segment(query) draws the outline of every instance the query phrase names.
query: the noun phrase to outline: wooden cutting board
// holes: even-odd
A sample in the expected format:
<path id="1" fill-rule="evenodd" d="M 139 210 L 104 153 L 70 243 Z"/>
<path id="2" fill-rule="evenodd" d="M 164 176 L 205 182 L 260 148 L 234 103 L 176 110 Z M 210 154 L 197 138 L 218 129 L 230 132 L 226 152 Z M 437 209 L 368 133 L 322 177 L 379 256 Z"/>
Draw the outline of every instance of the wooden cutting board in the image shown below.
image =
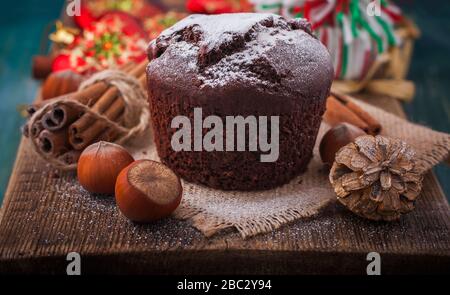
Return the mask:
<path id="1" fill-rule="evenodd" d="M 387 223 L 370 222 L 357 217 L 338 204 L 332 203 L 316 217 L 299 221 L 274 232 L 244 240 L 233 230 L 207 239 L 187 222 L 170 218 L 150 225 L 135 225 L 124 219 L 116 209 L 113 198 L 89 196 L 78 200 L 70 197 L 70 191 L 62 193 L 57 189 L 68 181 L 74 183 L 74 190 L 78 188 L 73 174 L 57 172 L 36 156 L 27 141 L 22 139 L 15 165 L 0 213 L 0 273 L 48 273 L 65 274 L 67 264 L 66 255 L 73 251 L 81 253 L 82 273 L 188 274 L 365 274 L 367 265 L 366 255 L 373 251 L 381 254 L 382 273 L 448 273 L 450 269 L 450 208 L 434 174 L 430 173 L 425 177 L 423 190 L 415 211 L 405 216 L 399 222 Z M 364 100 L 381 107 L 400 116 L 405 116 L 398 101 L 387 98 L 360 96 Z"/>

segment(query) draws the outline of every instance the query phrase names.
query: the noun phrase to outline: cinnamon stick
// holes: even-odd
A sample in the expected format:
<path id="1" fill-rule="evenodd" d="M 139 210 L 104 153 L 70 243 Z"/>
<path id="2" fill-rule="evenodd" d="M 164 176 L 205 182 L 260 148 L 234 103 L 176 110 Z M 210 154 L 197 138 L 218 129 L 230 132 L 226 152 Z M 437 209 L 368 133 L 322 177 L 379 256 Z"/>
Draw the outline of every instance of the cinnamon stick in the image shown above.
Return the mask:
<path id="1" fill-rule="evenodd" d="M 38 139 L 39 145 L 40 150 L 45 153 L 56 157 L 61 155 L 69 151 L 70 147 L 69 143 L 67 139 L 67 129 L 63 129 L 55 132 L 52 132 L 46 129 L 44 129 L 39 135 Z"/>
<path id="2" fill-rule="evenodd" d="M 369 114 L 363 110 L 357 105 L 344 96 L 338 96 L 340 97 L 333 95 L 329 96 L 327 100 L 326 109 L 327 109 L 323 117 L 324 121 L 333 126 L 343 122 L 346 122 L 356 126 L 362 129 L 367 133 L 373 135 L 379 134 L 381 130 L 381 124 Z"/>
<path id="3" fill-rule="evenodd" d="M 382 127 L 379 121 L 378 121 L 360 107 L 349 99 L 348 96 L 340 94 L 334 93 L 333 94 L 336 98 L 337 99 L 354 113 L 360 118 L 368 125 L 368 129 L 367 133 L 374 135 L 379 134 L 381 131 Z"/>
<path id="4" fill-rule="evenodd" d="M 117 69 L 124 72 L 129 72 L 137 65 L 133 62 L 129 62 L 125 64 L 118 67 Z"/>
<path id="5" fill-rule="evenodd" d="M 49 103 L 56 101 L 63 98 L 71 98 L 85 105 L 92 106 L 109 87 L 104 81 L 100 81 L 81 90 L 49 99 L 45 100 L 40 100 L 28 106 L 27 111 L 30 115 L 34 114 L 37 110 Z M 118 68 L 118 69 L 126 72 L 132 69 L 134 64 L 132 61 L 128 63 L 123 65 Z"/>
<path id="6" fill-rule="evenodd" d="M 73 150 L 71 150 L 67 152 L 58 157 L 59 160 L 68 165 L 76 164 L 81 154 L 81 151 Z"/>
<path id="7" fill-rule="evenodd" d="M 120 133 L 120 132 L 115 129 L 111 128 L 106 128 L 98 137 L 95 141 L 102 141 L 113 142 L 119 137 Z M 123 122 L 123 112 L 115 121 L 120 124 L 121 123 Z"/>
<path id="8" fill-rule="evenodd" d="M 28 122 L 26 123 L 21 127 L 21 131 L 23 135 L 24 136 L 28 138 L 30 136 L 29 131 L 29 127 Z"/>
<path id="9" fill-rule="evenodd" d="M 83 149 L 95 140 L 101 133 L 105 131 L 106 124 L 101 121 L 95 121 L 89 114 L 85 114 L 71 125 L 69 129 L 69 141 L 73 148 L 79 150 Z M 103 94 L 93 106 L 92 110 L 107 117 L 109 119 L 115 121 L 123 112 L 125 108 L 125 105 L 116 87 L 111 87 Z M 139 79 L 141 83 L 145 83 L 145 70 L 147 63 L 146 59 L 130 71 L 129 74 Z"/>
<path id="10" fill-rule="evenodd" d="M 29 118 L 36 112 L 38 108 L 34 105 L 30 105 L 26 107 L 26 109 L 27 117 Z"/>
<path id="11" fill-rule="evenodd" d="M 108 128 L 100 135 L 98 140 L 108 141 L 112 142 L 119 137 L 120 133 L 118 130 L 112 128 Z M 115 121 L 115 122 L 122 125 L 126 124 L 124 116 L 124 112 L 117 118 L 113 120 Z M 138 80 L 143 87 L 145 87 L 146 81 L 146 75 L 144 72 Z M 125 112 L 125 107 L 124 103 L 122 99 L 118 99 L 123 105 L 123 112 L 124 110 Z M 95 123 L 100 125 L 100 122 Z"/>
<path id="12" fill-rule="evenodd" d="M 27 112 L 30 117 L 39 109 L 49 103 L 51 103 L 60 99 L 69 97 L 83 104 L 90 105 L 96 102 L 101 95 L 105 92 L 108 86 L 105 82 L 98 82 L 82 90 L 50 99 L 46 100 L 41 100 L 27 107 Z M 50 130 L 57 130 L 64 127 L 65 123 L 70 121 L 70 119 L 74 119 L 76 111 L 64 107 L 64 110 L 60 109 L 53 109 L 43 116 L 38 126 L 32 126 L 31 134 L 30 135 L 35 138 L 43 128 Z M 70 116 L 69 118 L 65 118 L 66 114 Z"/>
<path id="13" fill-rule="evenodd" d="M 368 133 L 369 128 L 368 124 L 365 122 L 354 113 L 338 100 L 333 96 L 329 96 L 327 100 L 326 107 L 326 111 L 323 118 L 325 122 L 332 126 L 332 127 L 341 123 L 346 122 L 356 126 L 362 129 Z"/>
<path id="14" fill-rule="evenodd" d="M 42 117 L 42 121 L 44 128 L 51 131 L 55 131 L 65 127 L 72 123 L 78 118 L 79 118 L 82 113 L 80 110 L 72 108 L 66 105 L 60 105 L 53 108 L 47 113 Z"/>
<path id="15" fill-rule="evenodd" d="M 29 136 L 33 138 L 37 138 L 43 129 L 44 129 L 41 121 L 39 120 L 40 121 L 36 121 L 34 125 L 32 126 L 31 127 Z"/>
<path id="16" fill-rule="evenodd" d="M 88 127 L 81 133 L 70 134 L 69 141 L 73 148 L 80 150 L 85 148 L 86 146 L 94 141 L 102 131 L 107 131 L 104 129 L 108 126 L 104 122 L 98 121 L 92 125 Z M 114 101 L 110 108 L 106 110 L 103 114 L 105 116 L 110 120 L 114 121 L 123 113 L 124 109 L 124 105 L 121 98 Z"/>

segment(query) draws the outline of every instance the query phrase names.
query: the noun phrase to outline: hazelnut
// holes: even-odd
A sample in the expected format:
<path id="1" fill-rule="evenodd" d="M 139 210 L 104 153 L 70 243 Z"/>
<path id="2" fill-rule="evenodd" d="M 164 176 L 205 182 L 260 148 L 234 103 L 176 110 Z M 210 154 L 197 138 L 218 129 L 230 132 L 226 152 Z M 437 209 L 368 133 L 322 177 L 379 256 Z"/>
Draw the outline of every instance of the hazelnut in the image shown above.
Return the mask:
<path id="1" fill-rule="evenodd" d="M 181 201 L 182 193 L 182 188 L 180 180 L 176 174 L 166 166 L 160 163 L 149 160 L 139 160 L 131 164 L 121 171 L 117 179 L 115 190 L 116 203 L 123 214 L 129 219 L 136 222 L 150 222 L 168 216 L 177 208 Z"/>
<path id="2" fill-rule="evenodd" d="M 114 193 L 116 179 L 122 169 L 134 161 L 133 157 L 128 152 L 128 151 L 119 145 L 107 142 L 101 141 L 88 146 L 80 156 L 78 163 L 77 170 L 78 179 L 81 185 L 88 191 L 93 193 L 110 194 Z"/>
<path id="3" fill-rule="evenodd" d="M 84 79 L 83 76 L 70 70 L 60 71 L 51 73 L 47 78 L 43 84 L 41 90 L 41 96 L 43 100 L 45 100 L 73 92 L 78 90 L 79 86 Z"/>
<path id="4" fill-rule="evenodd" d="M 323 137 L 320 143 L 319 150 L 321 158 L 323 163 L 331 167 L 335 159 L 335 155 L 339 150 L 341 148 L 349 143 L 354 141 L 358 137 L 366 134 L 363 130 L 351 124 L 347 123 L 340 123 L 329 130 Z"/>

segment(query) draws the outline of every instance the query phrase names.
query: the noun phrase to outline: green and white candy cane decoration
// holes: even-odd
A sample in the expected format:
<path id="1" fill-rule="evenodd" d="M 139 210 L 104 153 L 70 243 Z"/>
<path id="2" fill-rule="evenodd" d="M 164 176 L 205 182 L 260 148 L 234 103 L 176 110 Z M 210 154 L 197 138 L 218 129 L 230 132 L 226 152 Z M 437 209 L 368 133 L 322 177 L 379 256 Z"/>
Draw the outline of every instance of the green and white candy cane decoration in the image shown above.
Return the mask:
<path id="1" fill-rule="evenodd" d="M 302 9 L 303 4 L 307 0 L 249 0 L 254 6 L 254 10 L 257 12 L 262 12 L 279 14 L 289 18 L 293 18 L 304 17 Z"/>
<path id="2" fill-rule="evenodd" d="M 310 21 L 317 36 L 329 50 L 332 57 L 336 78 L 340 79 L 359 80 L 364 78 L 370 67 L 377 57 L 392 47 L 397 46 L 402 42 L 395 34 L 394 28 L 397 23 L 402 20 L 401 10 L 391 2 L 386 0 L 251 0 L 257 12 L 269 12 L 279 14 L 289 18 L 302 17 L 306 18 Z M 368 13 L 368 6 L 378 5 L 380 14 L 374 13 Z"/>

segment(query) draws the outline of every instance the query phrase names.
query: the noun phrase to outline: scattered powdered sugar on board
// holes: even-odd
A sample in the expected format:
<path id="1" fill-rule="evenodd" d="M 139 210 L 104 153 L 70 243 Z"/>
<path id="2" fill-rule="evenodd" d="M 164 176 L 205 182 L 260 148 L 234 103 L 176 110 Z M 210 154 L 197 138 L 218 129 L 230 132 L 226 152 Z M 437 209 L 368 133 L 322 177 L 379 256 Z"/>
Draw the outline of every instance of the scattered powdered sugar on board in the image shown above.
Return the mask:
<path id="1" fill-rule="evenodd" d="M 318 213 L 320 209 L 335 199 L 334 194 L 330 185 L 324 186 L 320 184 L 328 183 L 328 177 L 318 156 L 318 148 L 316 145 L 313 159 L 309 165 L 308 173 L 299 176 L 287 184 L 270 190 L 249 192 L 237 191 L 224 191 L 210 188 L 200 185 L 183 181 L 183 196 L 181 205 L 175 212 L 176 217 L 182 219 L 189 219 L 197 229 L 207 236 L 214 235 L 219 231 L 229 227 L 235 227 L 244 238 L 263 232 L 268 232 L 296 219 L 313 216 Z M 159 161 L 155 146 L 152 142 L 146 146 L 142 144 L 143 140 L 136 140 L 136 144 L 141 145 L 132 149 L 133 156 L 137 158 L 145 158 Z M 319 133 L 323 134 L 328 127 L 324 124 Z"/>
<path id="2" fill-rule="evenodd" d="M 71 242 L 76 236 L 78 244 L 81 234 L 84 244 L 92 243 L 98 246 L 104 245 L 108 250 L 113 240 L 119 240 L 123 247 L 116 251 L 125 250 L 133 244 L 144 248 L 149 245 L 156 246 L 156 250 L 164 250 L 178 246 L 188 247 L 194 243 L 194 239 L 202 237 L 200 233 L 188 226 L 180 226 L 181 221 L 172 218 L 168 218 L 148 224 L 139 224 L 131 222 L 121 214 L 115 203 L 114 196 L 89 193 L 80 186 L 75 177 L 66 180 L 55 188 L 56 194 L 51 202 L 44 197 L 39 201 L 47 204 L 45 208 L 46 214 L 62 220 L 74 220 L 70 223 L 72 228 L 66 228 L 67 223 L 63 224 L 56 222 L 49 224 L 54 234 L 50 236 L 41 236 L 41 243 L 51 245 Z M 64 208 L 61 208 L 60 204 L 64 204 Z M 36 232 L 41 231 L 37 227 Z"/>

